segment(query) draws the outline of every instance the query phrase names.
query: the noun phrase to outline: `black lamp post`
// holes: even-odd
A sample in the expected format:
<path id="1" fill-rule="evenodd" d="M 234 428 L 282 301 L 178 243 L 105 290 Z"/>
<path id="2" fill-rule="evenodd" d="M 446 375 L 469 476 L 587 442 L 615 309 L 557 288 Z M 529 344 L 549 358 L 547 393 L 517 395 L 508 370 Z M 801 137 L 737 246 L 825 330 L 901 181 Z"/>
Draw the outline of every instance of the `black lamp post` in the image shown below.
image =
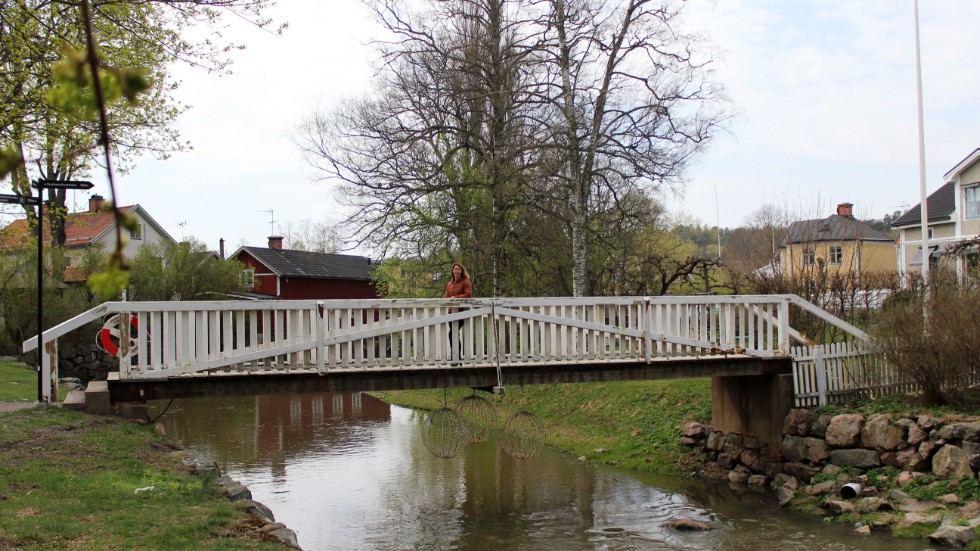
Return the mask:
<path id="1" fill-rule="evenodd" d="M 42 342 L 43 268 L 43 189 L 70 189 L 74 190 L 83 189 L 90 189 L 95 185 L 87 181 L 64 181 L 44 179 L 39 179 L 32 182 L 32 186 L 38 190 L 37 204 L 38 208 L 38 224 L 37 247 L 38 258 L 37 269 L 37 393 L 37 399 L 39 403 L 44 401 L 43 390 L 42 355 L 43 353 Z M 57 362 L 57 357 L 52 360 Z"/>

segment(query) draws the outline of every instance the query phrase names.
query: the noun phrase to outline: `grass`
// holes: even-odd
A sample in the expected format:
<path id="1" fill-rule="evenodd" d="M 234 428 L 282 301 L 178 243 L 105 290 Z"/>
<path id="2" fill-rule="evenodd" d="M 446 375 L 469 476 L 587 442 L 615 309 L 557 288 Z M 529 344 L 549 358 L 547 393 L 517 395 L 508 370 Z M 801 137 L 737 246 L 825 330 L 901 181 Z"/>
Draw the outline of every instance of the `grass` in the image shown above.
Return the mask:
<path id="1" fill-rule="evenodd" d="M 899 414 L 916 413 L 927 413 L 939 417 L 980 416 L 980 389 L 970 389 L 962 391 L 960 403 L 944 406 L 926 406 L 921 403 L 919 395 L 898 394 L 880 397 L 875 399 L 857 399 L 839 404 L 831 404 L 820 408 L 815 412 L 819 415 L 836 415 L 848 413 L 862 413 L 866 415 L 877 413 Z"/>
<path id="2" fill-rule="evenodd" d="M 688 448 L 680 443 L 683 423 L 689 421 L 709 422 L 711 414 L 710 378 L 654 381 L 544 385 L 506 388 L 505 396 L 482 394 L 492 401 L 498 413 L 498 426 L 502 426 L 508 417 L 520 409 L 525 409 L 540 417 L 543 423 L 546 444 L 558 450 L 590 461 L 608 463 L 635 470 L 675 474 L 688 471 L 701 459 L 693 456 Z M 406 391 L 374 393 L 380 398 L 393 404 L 420 409 L 434 410 L 446 404 L 452 407 L 461 399 L 472 392 L 467 389 L 452 389 L 446 392 L 440 390 Z"/>
<path id="3" fill-rule="evenodd" d="M 265 523 L 219 495 L 213 482 L 187 473 L 163 436 L 156 434 L 150 427 L 108 417 L 93 416 L 53 407 L 0 412 L 0 548 L 51 549 L 283 549 L 284 545 L 263 541 L 254 529 Z M 11 375 L 22 381 L 23 372 L 0 363 L 0 388 L 6 389 L 2 400 L 21 399 L 22 393 L 9 391 L 30 385 L 11 384 Z"/>
<path id="4" fill-rule="evenodd" d="M 35 367 L 26 365 L 21 363 L 0 361 L 0 402 L 34 402 L 37 398 L 37 372 Z M 63 386 L 59 386 L 59 396 L 62 400 L 67 394 L 67 390 Z"/>

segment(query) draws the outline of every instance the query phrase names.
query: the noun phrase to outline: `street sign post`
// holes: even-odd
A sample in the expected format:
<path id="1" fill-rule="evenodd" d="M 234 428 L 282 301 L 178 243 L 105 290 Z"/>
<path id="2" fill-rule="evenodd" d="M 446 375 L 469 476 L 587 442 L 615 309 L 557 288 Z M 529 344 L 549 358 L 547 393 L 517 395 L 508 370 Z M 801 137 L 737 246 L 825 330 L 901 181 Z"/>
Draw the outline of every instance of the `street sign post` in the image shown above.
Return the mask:
<path id="1" fill-rule="evenodd" d="M 5 204 L 12 204 L 31 205 L 36 206 L 40 204 L 40 198 L 38 197 L 25 196 L 4 194 L 0 194 L 0 203 Z"/>
<path id="2" fill-rule="evenodd" d="M 37 241 L 38 253 L 37 276 L 37 374 L 38 378 L 37 387 L 37 393 L 39 403 L 44 401 L 43 382 L 43 364 L 42 359 L 44 351 L 42 335 L 43 327 L 42 322 L 43 284 L 43 218 L 42 213 L 38 211 L 38 228 Z M 39 179 L 32 182 L 32 187 L 38 189 L 38 197 L 33 205 L 40 205 L 44 189 L 85 190 L 90 189 L 95 185 L 87 181 L 78 181 Z M 48 360 L 57 362 L 59 358 L 55 357 Z"/>
<path id="3" fill-rule="evenodd" d="M 88 181 L 65 181 L 42 179 L 32 182 L 32 187 L 39 189 L 61 189 L 84 190 L 91 189 L 95 185 Z"/>

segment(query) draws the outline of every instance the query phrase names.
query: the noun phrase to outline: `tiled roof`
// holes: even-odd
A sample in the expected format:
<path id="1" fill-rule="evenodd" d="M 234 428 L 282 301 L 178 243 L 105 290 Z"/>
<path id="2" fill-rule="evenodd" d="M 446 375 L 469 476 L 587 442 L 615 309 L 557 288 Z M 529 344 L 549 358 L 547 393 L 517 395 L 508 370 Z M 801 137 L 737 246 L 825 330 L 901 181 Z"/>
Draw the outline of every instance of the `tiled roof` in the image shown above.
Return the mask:
<path id="1" fill-rule="evenodd" d="M 88 246 L 98 237 L 115 224 L 114 214 L 110 211 L 104 211 L 92 212 L 87 211 L 67 214 L 65 223 L 66 247 Z M 22 218 L 11 223 L 0 231 L 0 249 L 7 250 L 27 242 L 30 237 L 30 231 L 27 218 Z M 43 229 L 43 243 L 50 243 L 50 224 L 45 217 Z M 124 213 L 129 213 L 135 206 L 126 206 L 119 209 Z"/>
<path id="2" fill-rule="evenodd" d="M 891 237 L 851 217 L 834 214 L 824 219 L 816 219 L 793 222 L 788 228 L 787 235 L 782 242 L 783 246 L 794 243 L 806 243 L 824 241 L 849 241 L 894 242 Z"/>
<path id="3" fill-rule="evenodd" d="M 955 208 L 954 201 L 955 182 L 949 182 L 927 197 L 928 222 L 944 221 L 949 219 Z M 896 228 L 904 226 L 915 225 L 921 223 L 920 203 L 916 205 L 893 222 L 891 223 L 891 227 Z"/>
<path id="4" fill-rule="evenodd" d="M 234 256 L 246 252 L 267 266 L 281 276 L 290 277 L 299 277 L 317 279 L 341 279 L 365 281 L 370 281 L 372 277 L 373 266 L 369 257 L 291 250 L 279 250 L 268 248 L 246 246 L 239 250 Z"/>

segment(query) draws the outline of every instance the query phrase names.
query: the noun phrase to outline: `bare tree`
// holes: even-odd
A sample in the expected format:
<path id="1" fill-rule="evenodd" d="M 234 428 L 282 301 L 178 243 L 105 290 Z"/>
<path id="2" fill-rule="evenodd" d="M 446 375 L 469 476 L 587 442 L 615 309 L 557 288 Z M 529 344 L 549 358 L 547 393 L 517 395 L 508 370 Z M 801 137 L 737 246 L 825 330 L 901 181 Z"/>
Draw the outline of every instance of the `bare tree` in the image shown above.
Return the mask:
<path id="1" fill-rule="evenodd" d="M 727 118 L 727 102 L 720 86 L 711 80 L 710 59 L 698 53 L 699 37 L 680 33 L 678 17 L 681 9 L 649 0 L 628 0 L 614 4 L 588 0 L 550 0 L 550 43 L 546 51 L 556 76 L 552 98 L 558 115 L 554 120 L 554 135 L 559 144 L 562 164 L 561 179 L 567 189 L 571 211 L 573 291 L 577 297 L 588 293 L 587 254 L 590 202 L 599 189 L 615 184 L 645 191 L 678 185 L 688 164 L 701 150 Z"/>
<path id="2" fill-rule="evenodd" d="M 307 219 L 297 223 L 285 222 L 279 224 L 279 230 L 284 239 L 284 245 L 287 249 L 326 253 L 335 253 L 342 249 L 342 241 L 335 225 L 328 222 L 314 222 Z"/>
<path id="3" fill-rule="evenodd" d="M 492 294 L 503 293 L 508 249 L 518 237 L 514 230 L 526 217 L 532 170 L 539 164 L 539 142 L 534 135 L 542 126 L 531 121 L 540 94 L 531 75 L 538 37 L 528 19 L 515 19 L 515 14 L 530 13 L 521 2 L 460 0 L 434 3 L 427 12 L 411 12 L 398 0 L 375 3 L 375 16 L 395 39 L 379 44 L 382 64 L 375 97 L 350 101 L 331 114 L 315 114 L 302 127 L 297 142 L 323 178 L 343 181 L 342 196 L 357 212 L 347 220 L 356 242 L 370 244 L 382 251 L 419 252 L 428 257 L 465 256 L 484 274 L 491 273 Z"/>

